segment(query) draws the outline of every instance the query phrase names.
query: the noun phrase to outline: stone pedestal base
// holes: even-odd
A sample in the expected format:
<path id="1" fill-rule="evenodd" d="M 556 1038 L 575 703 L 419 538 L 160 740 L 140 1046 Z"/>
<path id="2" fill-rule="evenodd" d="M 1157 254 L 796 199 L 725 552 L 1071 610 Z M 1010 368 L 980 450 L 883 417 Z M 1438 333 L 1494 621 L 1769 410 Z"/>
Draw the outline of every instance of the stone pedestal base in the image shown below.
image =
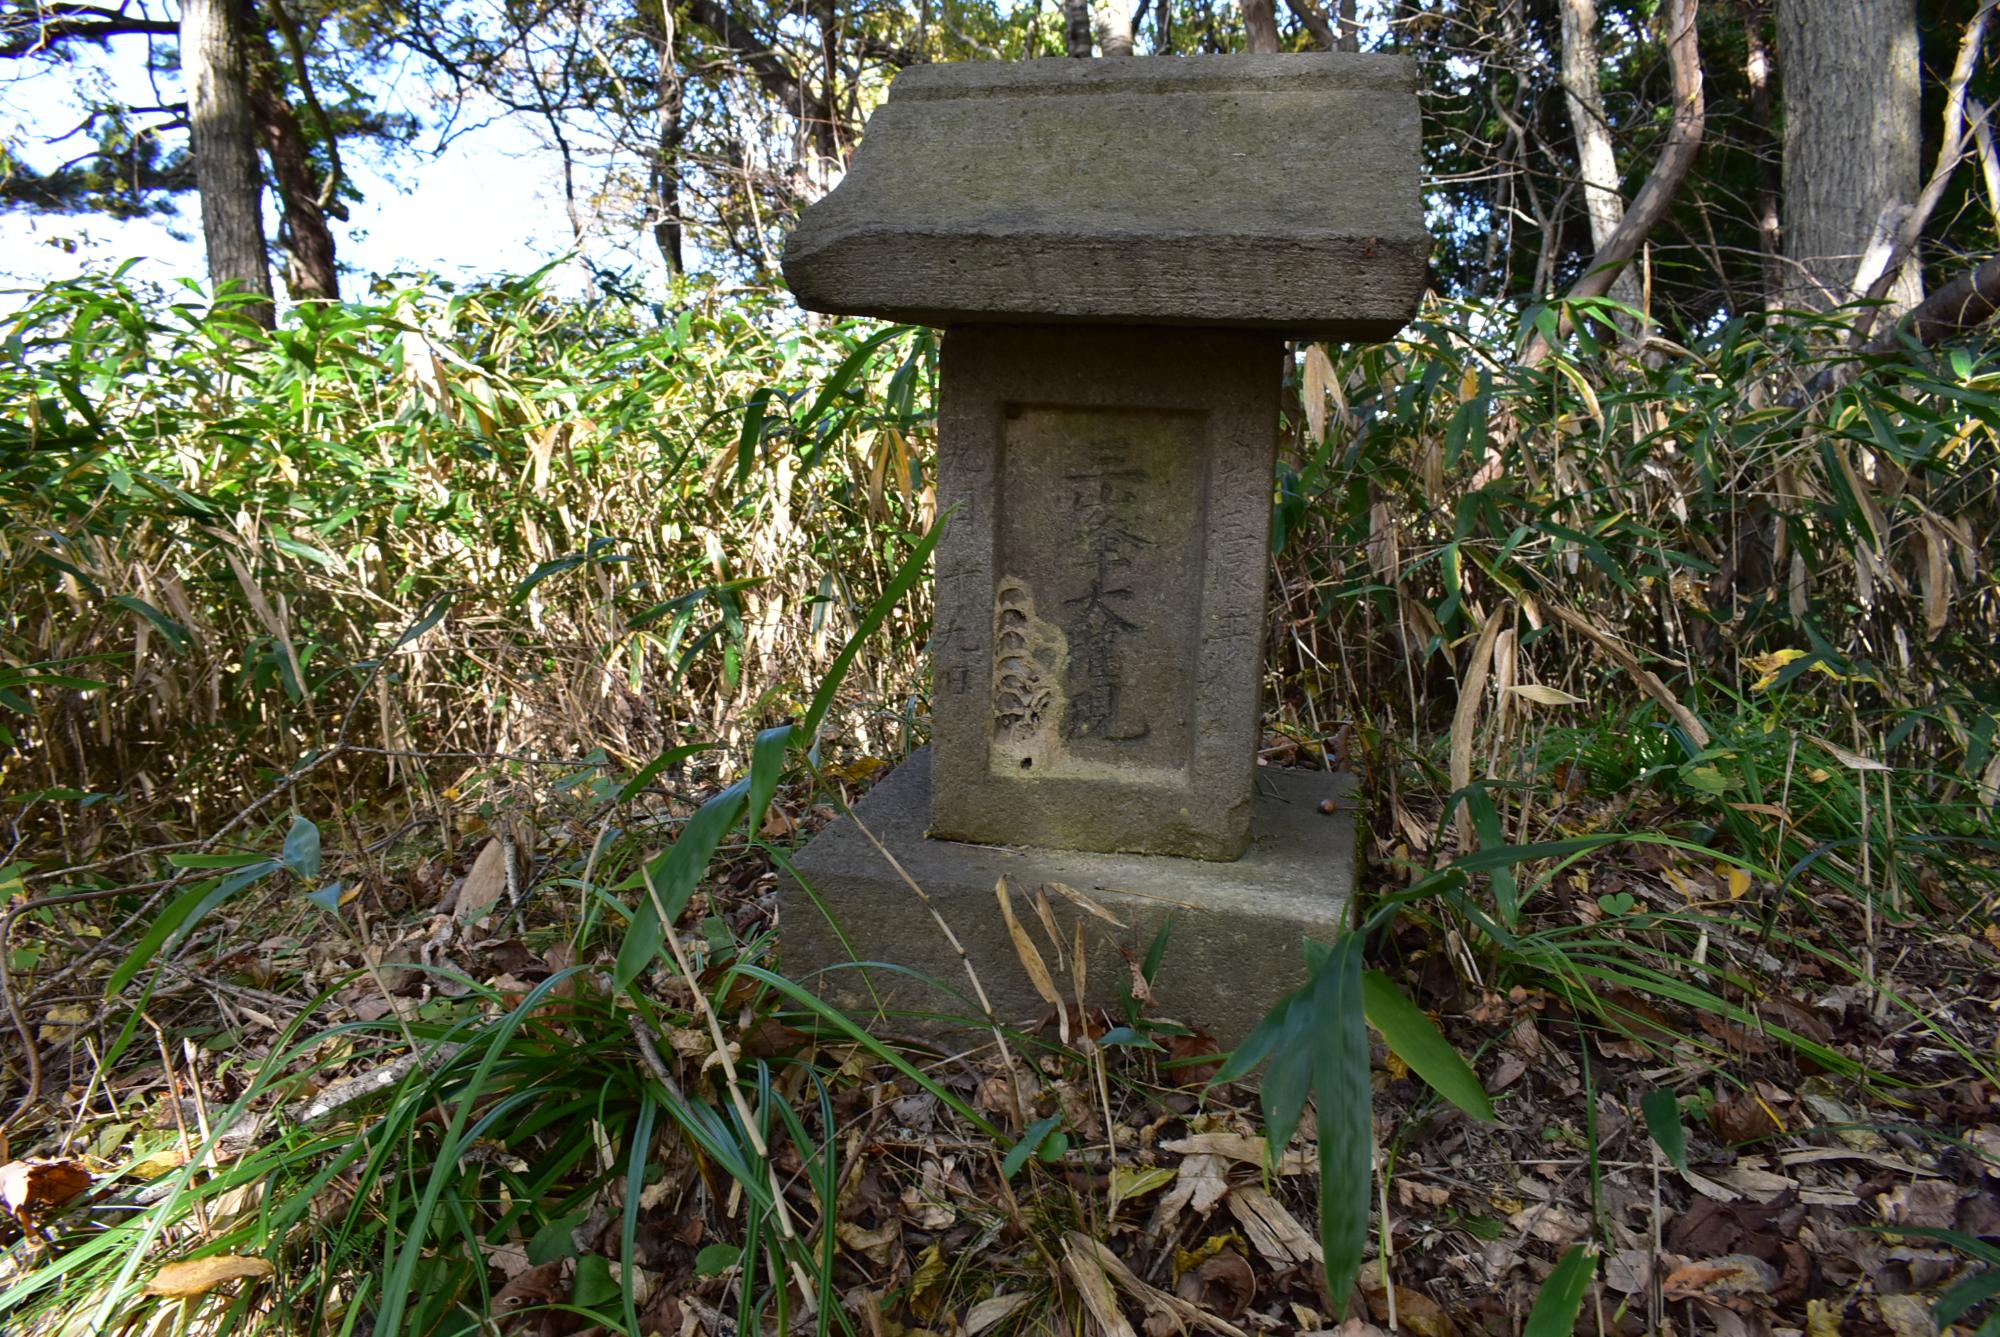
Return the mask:
<path id="1" fill-rule="evenodd" d="M 1086 994 L 1092 1005 L 1115 1003 L 1132 977 L 1124 951 L 1139 962 L 1170 914 L 1174 922 L 1151 1013 L 1209 1029 L 1226 1048 L 1241 1040 L 1276 1001 L 1305 981 L 1301 938 L 1330 940 L 1344 928 L 1356 872 L 1350 775 L 1259 769 L 1248 851 L 1233 862 L 966 844 L 929 838 L 931 760 L 928 748 L 912 755 L 857 804 L 856 815 L 931 898 L 974 966 L 999 1019 L 1029 1024 L 1051 1011 L 1036 993 L 1011 941 L 993 888 L 1005 876 L 1017 915 L 1067 998 L 1075 990 L 1074 933 L 1081 916 L 1087 948 Z M 892 1012 L 931 1012 L 978 1020 L 963 964 L 918 899 L 850 820 L 842 819 L 821 833 L 795 860 L 795 867 L 852 943 L 851 957 L 811 897 L 791 881 L 781 887 L 781 961 L 786 974 L 860 1016 L 873 1012 L 876 996 Z M 1063 938 L 1063 965 L 1033 906 L 1036 889 L 1052 881 L 1071 887 L 1120 920 L 1120 928 L 1084 911 L 1052 888 L 1047 894 Z M 897 970 L 856 968 L 855 961 L 890 962 L 940 981 L 965 999 Z M 1334 813 L 1319 810 L 1326 799 L 1336 800 Z"/>

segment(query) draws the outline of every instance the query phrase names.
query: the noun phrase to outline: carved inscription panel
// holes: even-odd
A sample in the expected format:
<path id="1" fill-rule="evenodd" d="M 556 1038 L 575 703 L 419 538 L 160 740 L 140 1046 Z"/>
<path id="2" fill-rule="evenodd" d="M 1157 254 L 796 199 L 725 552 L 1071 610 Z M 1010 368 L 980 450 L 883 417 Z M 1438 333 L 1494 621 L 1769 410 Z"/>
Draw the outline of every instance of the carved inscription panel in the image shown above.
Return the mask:
<path id="1" fill-rule="evenodd" d="M 992 772 L 1021 778 L 1119 776 L 1184 772 L 1191 760 L 1204 534 L 1205 415 L 1196 412 L 1008 405 L 1003 423 L 994 555 Z"/>

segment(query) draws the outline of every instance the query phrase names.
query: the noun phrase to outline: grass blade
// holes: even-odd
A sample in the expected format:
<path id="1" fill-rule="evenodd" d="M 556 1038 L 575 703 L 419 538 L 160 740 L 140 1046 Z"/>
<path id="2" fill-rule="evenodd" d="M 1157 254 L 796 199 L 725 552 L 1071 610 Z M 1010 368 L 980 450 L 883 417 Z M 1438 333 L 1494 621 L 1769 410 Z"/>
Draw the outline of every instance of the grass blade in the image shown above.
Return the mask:
<path id="1" fill-rule="evenodd" d="M 1581 1244 L 1568 1250 L 1543 1284 L 1525 1326 L 1524 1337 L 1571 1337 L 1584 1297 L 1595 1274 L 1596 1260 Z"/>
<path id="2" fill-rule="evenodd" d="M 1367 1021 L 1381 1034 L 1388 1047 L 1440 1095 L 1470 1115 L 1488 1123 L 1498 1123 L 1489 1096 L 1464 1058 L 1446 1041 L 1429 1017 L 1404 995 L 1388 977 L 1377 971 L 1366 971 L 1360 980 Z"/>
<path id="3" fill-rule="evenodd" d="M 1361 976 L 1361 935 L 1344 934 L 1311 987 L 1307 1009 L 1312 1021 L 1313 1084 L 1320 1144 L 1320 1234 L 1325 1272 L 1336 1316 L 1344 1318 L 1368 1239 L 1373 1161 L 1372 1097 Z"/>

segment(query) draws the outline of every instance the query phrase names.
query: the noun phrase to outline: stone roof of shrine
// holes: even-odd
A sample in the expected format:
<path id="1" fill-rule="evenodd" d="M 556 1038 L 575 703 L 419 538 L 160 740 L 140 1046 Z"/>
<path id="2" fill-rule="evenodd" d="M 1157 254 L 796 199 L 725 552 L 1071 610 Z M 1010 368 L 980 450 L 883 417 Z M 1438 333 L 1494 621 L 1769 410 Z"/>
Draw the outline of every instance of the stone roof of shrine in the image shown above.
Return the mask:
<path id="1" fill-rule="evenodd" d="M 1419 120 L 1411 65 L 1403 56 L 1321 53 L 938 64 L 909 67 L 898 76 L 837 189 L 805 211 L 784 252 L 783 270 L 798 300 L 809 309 L 942 326 L 987 322 L 1111 323 L 1245 328 L 1338 339 L 1386 338 L 1409 321 L 1423 292 L 1429 243 L 1420 195 Z"/>

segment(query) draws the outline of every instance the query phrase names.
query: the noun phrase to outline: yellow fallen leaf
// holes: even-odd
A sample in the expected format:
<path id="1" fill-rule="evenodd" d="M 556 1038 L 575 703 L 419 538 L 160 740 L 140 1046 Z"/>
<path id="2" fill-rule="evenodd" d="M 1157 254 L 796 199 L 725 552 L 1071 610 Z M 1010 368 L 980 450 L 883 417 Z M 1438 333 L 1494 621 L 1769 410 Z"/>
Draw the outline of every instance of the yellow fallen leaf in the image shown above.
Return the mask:
<path id="1" fill-rule="evenodd" d="M 43 1044 L 58 1044 L 66 1041 L 92 1019 L 93 1013 L 88 1006 L 81 1004 L 64 1004 L 50 1008 L 39 1031 L 39 1038 Z"/>
<path id="2" fill-rule="evenodd" d="M 937 1290 L 948 1270 L 942 1254 L 942 1240 L 934 1242 L 924 1250 L 909 1284 L 910 1305 L 920 1318 L 927 1320 L 936 1315 L 942 1296 Z"/>
<path id="3" fill-rule="evenodd" d="M 1178 1173 L 1178 1167 L 1158 1166 L 1150 1167 L 1120 1165 L 1114 1169 L 1111 1178 L 1112 1201 L 1114 1205 L 1148 1194 L 1174 1181 Z"/>
<path id="4" fill-rule="evenodd" d="M 199 1296 L 233 1280 L 269 1276 L 275 1269 L 269 1259 L 231 1255 L 213 1255 L 208 1257 L 166 1264 L 146 1286 L 147 1293 L 174 1298 Z"/>
<path id="5" fill-rule="evenodd" d="M 126 1174 L 136 1179 L 148 1180 L 177 1169 L 187 1162 L 187 1153 L 182 1147 L 174 1146 L 153 1153 L 129 1167 Z"/>
<path id="6" fill-rule="evenodd" d="M 1774 685 L 1784 667 L 1809 654 L 1804 649 L 1786 648 L 1762 655 L 1745 658 L 1745 665 L 1760 675 L 1752 685 L 1752 691 L 1763 691 Z"/>
<path id="7" fill-rule="evenodd" d="M 1730 866 L 1719 870 L 1724 877 L 1727 893 L 1731 900 L 1741 899 L 1752 887 L 1752 876 L 1741 867 Z"/>
<path id="8" fill-rule="evenodd" d="M 1806 1318 L 1806 1337 L 1841 1337 L 1840 1310 L 1823 1299 L 1811 1299 L 1807 1301 Z"/>

